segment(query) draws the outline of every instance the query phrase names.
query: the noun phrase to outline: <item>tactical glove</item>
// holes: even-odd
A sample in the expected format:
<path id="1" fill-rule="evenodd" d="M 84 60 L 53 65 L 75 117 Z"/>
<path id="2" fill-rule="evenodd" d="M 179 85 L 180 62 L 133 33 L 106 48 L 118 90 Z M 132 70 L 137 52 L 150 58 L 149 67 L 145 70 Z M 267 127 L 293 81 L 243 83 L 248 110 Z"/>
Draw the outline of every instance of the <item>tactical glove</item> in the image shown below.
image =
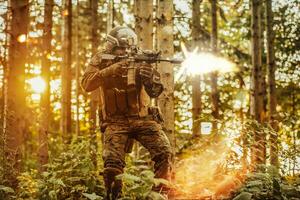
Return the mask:
<path id="1" fill-rule="evenodd" d="M 153 74 L 153 70 L 154 70 L 150 64 L 144 63 L 140 65 L 139 70 L 139 74 L 142 80 L 144 80 L 151 79 Z"/>
<path id="2" fill-rule="evenodd" d="M 162 93 L 163 89 L 163 85 L 161 84 L 160 73 L 154 68 L 149 64 L 143 64 L 143 65 L 139 67 L 139 74 L 141 78 L 141 81 L 145 87 L 145 89 L 147 93 L 151 98 L 155 98 L 159 96 Z"/>
<path id="3" fill-rule="evenodd" d="M 101 70 L 100 70 L 98 75 L 103 78 L 110 77 L 110 76 L 114 77 L 121 76 L 127 72 L 128 65 L 129 65 L 128 61 L 124 60 L 113 64 L 108 67 Z"/>
<path id="4" fill-rule="evenodd" d="M 158 71 L 149 64 L 145 63 L 143 65 L 142 63 L 140 67 L 139 68 L 139 74 L 141 78 L 142 82 L 143 83 L 147 85 L 154 83 L 160 84 L 160 75 Z"/>

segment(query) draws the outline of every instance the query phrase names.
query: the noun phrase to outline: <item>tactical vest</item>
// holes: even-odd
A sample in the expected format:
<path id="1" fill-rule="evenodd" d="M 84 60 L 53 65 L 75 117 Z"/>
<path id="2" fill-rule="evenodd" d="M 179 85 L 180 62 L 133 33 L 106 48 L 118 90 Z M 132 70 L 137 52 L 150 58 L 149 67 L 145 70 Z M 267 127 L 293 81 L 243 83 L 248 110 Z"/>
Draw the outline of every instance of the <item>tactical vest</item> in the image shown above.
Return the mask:
<path id="1" fill-rule="evenodd" d="M 136 82 L 136 86 L 134 87 L 130 86 L 130 88 L 127 83 L 127 76 L 119 77 L 114 77 L 110 77 L 104 78 L 99 90 L 100 92 L 100 100 L 101 112 L 103 120 L 104 120 L 116 117 L 132 117 L 136 116 L 143 117 L 148 115 L 148 108 L 150 104 L 150 98 L 146 92 L 143 85 L 139 83 L 139 81 Z"/>

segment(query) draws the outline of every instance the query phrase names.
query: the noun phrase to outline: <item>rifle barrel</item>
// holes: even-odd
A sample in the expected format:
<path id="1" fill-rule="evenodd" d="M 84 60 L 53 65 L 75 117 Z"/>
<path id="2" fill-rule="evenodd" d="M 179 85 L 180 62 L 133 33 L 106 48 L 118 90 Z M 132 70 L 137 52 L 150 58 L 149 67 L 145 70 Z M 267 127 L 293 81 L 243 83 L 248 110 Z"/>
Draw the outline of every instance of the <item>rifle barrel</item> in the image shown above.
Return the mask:
<path id="1" fill-rule="evenodd" d="M 169 62 L 173 64 L 180 64 L 184 61 L 183 60 L 171 59 L 160 59 L 157 61 L 164 62 Z"/>

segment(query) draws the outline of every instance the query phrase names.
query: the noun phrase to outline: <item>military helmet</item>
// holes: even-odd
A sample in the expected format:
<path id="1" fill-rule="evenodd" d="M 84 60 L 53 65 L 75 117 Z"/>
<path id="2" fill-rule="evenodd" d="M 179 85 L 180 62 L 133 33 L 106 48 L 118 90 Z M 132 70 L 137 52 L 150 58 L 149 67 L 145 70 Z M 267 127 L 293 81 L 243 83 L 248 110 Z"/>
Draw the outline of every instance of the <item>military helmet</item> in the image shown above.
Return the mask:
<path id="1" fill-rule="evenodd" d="M 107 34 L 106 40 L 107 42 L 107 50 L 112 50 L 116 47 L 123 47 L 127 48 L 129 47 L 136 46 L 137 44 L 137 36 L 133 30 L 127 27 L 123 26 L 118 26 L 114 28 Z"/>

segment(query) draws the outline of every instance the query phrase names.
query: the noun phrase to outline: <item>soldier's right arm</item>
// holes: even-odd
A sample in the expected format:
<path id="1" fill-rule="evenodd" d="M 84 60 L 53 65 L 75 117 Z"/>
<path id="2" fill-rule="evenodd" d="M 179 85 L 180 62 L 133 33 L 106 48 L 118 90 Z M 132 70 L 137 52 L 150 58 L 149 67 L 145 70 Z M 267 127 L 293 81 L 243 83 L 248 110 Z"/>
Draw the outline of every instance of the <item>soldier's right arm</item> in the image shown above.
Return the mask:
<path id="1" fill-rule="evenodd" d="M 87 92 L 88 92 L 92 91 L 96 89 L 101 85 L 105 78 L 112 76 L 120 76 L 126 71 L 127 67 L 128 64 L 126 60 L 121 61 L 110 65 L 108 65 L 101 61 L 101 53 L 97 53 L 92 59 L 85 71 L 83 77 L 81 81 L 81 85 L 83 89 Z"/>
<path id="2" fill-rule="evenodd" d="M 101 84 L 101 78 L 99 75 L 99 71 L 101 63 L 101 54 L 99 53 L 97 53 L 91 60 L 87 68 L 86 68 L 81 81 L 81 85 L 83 89 L 87 92 L 93 91 L 94 90 L 98 88 Z"/>

